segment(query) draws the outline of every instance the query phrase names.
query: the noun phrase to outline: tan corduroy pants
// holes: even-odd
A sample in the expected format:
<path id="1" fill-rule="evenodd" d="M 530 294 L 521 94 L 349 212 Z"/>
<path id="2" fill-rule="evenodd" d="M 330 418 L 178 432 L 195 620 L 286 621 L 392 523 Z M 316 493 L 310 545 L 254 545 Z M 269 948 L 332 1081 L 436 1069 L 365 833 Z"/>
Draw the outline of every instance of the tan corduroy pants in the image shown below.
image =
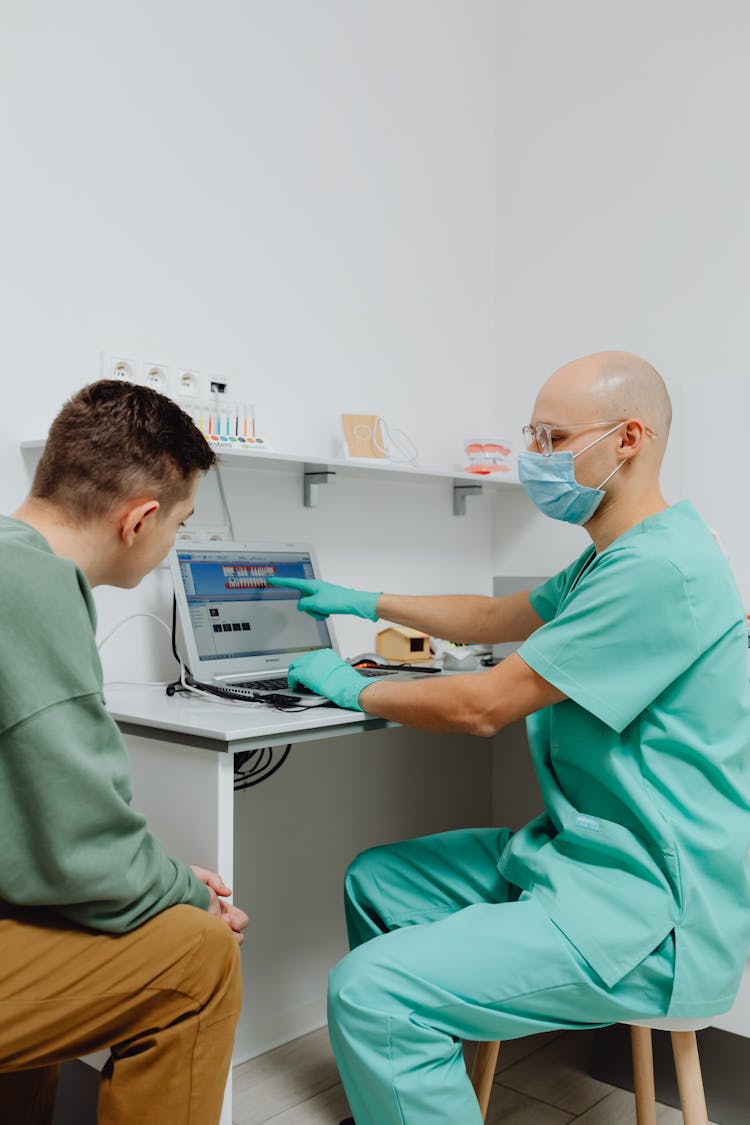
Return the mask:
<path id="1" fill-rule="evenodd" d="M 4 1125 L 49 1125 L 52 1117 L 57 1063 L 109 1047 L 112 1054 L 101 1075 L 98 1117 L 99 1125 L 214 1125 L 219 1119 L 241 999 L 239 949 L 226 922 L 187 904 L 163 912 L 128 934 L 110 935 L 79 928 L 47 910 L 19 909 L 0 902 L 0 1122 Z"/>

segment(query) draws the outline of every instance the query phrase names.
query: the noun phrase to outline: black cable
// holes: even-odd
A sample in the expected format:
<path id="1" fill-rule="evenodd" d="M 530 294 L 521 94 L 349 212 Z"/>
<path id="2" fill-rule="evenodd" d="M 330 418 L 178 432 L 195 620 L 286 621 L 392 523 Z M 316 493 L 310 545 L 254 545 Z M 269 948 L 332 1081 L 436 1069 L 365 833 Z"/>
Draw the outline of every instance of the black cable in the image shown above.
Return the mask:
<path id="1" fill-rule="evenodd" d="M 277 772 L 281 768 L 288 758 L 291 747 L 291 743 L 285 749 L 280 758 L 275 762 L 271 761 L 268 768 L 257 776 L 253 776 L 245 781 L 240 782 L 237 788 L 241 790 L 252 787 L 267 780 Z"/>
<path id="2" fill-rule="evenodd" d="M 432 666 L 426 667 L 421 664 L 405 662 L 396 664 L 390 663 L 386 665 L 376 663 L 373 661 L 363 660 L 349 665 L 358 671 L 361 669 L 369 670 L 373 669 L 384 673 L 384 678 L 387 678 L 389 671 L 405 670 L 416 671 L 429 674 L 442 672 L 441 668 Z"/>
<path id="3" fill-rule="evenodd" d="M 252 776 L 263 773 L 273 761 L 273 750 L 269 747 L 264 747 L 259 752 L 260 756 L 256 764 L 249 771 L 244 771 L 246 776 Z"/>
<path id="4" fill-rule="evenodd" d="M 261 783 L 269 778 L 278 771 L 287 759 L 291 750 L 292 745 L 290 742 L 285 748 L 280 758 L 274 762 L 274 748 L 266 747 L 237 754 L 235 760 L 234 790 L 238 792 Z M 261 755 L 249 770 L 245 770 L 243 766 L 257 754 Z M 268 757 L 266 761 L 262 758 L 265 753 Z M 242 759 L 238 767 L 237 759 Z"/>
<path id="5" fill-rule="evenodd" d="M 171 635 L 172 651 L 175 659 L 180 666 L 182 663 L 176 649 L 176 596 L 173 592 L 172 620 L 171 625 Z"/>
<path id="6" fill-rule="evenodd" d="M 250 772 L 250 770 L 246 771 L 244 769 L 247 763 L 261 753 L 261 749 L 257 748 L 250 751 L 241 751 L 236 753 L 234 757 L 234 770 L 235 776 L 241 772 Z M 251 769 L 255 768 L 256 763 Z"/>

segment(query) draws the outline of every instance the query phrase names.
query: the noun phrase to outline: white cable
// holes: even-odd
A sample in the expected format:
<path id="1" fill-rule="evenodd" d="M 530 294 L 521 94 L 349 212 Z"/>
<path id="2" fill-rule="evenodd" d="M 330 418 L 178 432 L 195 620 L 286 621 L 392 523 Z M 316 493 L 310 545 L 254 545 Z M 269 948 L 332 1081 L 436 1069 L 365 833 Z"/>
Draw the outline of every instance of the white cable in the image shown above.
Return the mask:
<path id="1" fill-rule="evenodd" d="M 185 679 L 185 666 L 180 661 L 180 683 L 187 692 L 205 698 L 211 702 L 237 706 L 245 708 L 263 706 L 263 704 L 248 700 L 237 700 L 226 698 L 203 691 L 188 684 Z M 123 624 L 131 620 L 140 617 L 146 617 L 154 619 L 162 625 L 171 639 L 172 632 L 170 626 L 155 614 L 144 612 L 139 612 L 124 618 L 111 629 L 97 646 L 99 650 Z M 132 686 L 168 686 L 168 681 L 131 681 L 119 680 L 117 681 L 107 681 L 104 686 L 112 686 L 118 684 Z"/>
<path id="2" fill-rule="evenodd" d="M 409 436 L 401 429 L 394 431 L 399 435 L 401 440 L 396 440 L 391 432 L 385 419 L 379 416 L 372 432 L 373 444 L 378 451 L 382 453 L 394 464 L 408 464 L 414 467 L 418 467 L 418 449 Z M 378 424 L 385 438 L 385 443 L 380 441 L 377 434 Z M 391 450 L 395 450 L 401 456 L 394 459 Z"/>
<path id="3" fill-rule="evenodd" d="M 230 513 L 225 494 L 224 487 L 218 460 L 214 466 L 216 474 L 220 496 L 222 502 L 223 508 L 230 534 L 230 538 L 234 540 L 234 531 Z"/>
<path id="4" fill-rule="evenodd" d="M 171 681 L 140 681 L 118 680 L 112 681 L 105 681 L 103 687 L 119 686 L 148 686 L 167 687 Z"/>
<path id="5" fill-rule="evenodd" d="M 117 623 L 96 646 L 99 651 L 103 646 L 120 627 L 129 621 L 141 617 L 147 617 L 156 620 L 166 631 L 171 639 L 171 629 L 168 624 L 155 614 L 147 612 L 139 612 L 130 615 Z"/>

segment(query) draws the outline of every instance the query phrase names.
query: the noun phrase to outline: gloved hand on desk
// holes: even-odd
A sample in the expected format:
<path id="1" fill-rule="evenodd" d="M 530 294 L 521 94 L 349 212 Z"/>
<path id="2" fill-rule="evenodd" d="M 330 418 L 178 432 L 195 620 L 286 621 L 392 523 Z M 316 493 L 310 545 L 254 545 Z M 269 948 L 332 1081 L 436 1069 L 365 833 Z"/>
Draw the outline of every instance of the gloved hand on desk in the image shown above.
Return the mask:
<path id="1" fill-rule="evenodd" d="M 315 579 L 301 579 L 269 577 L 267 581 L 268 586 L 287 587 L 300 591 L 300 597 L 297 608 L 317 618 L 323 618 L 333 614 L 349 614 L 376 621 L 378 617 L 376 605 L 380 593 L 367 592 L 356 590 Z"/>
<path id="2" fill-rule="evenodd" d="M 307 653 L 298 659 L 291 662 L 288 671 L 288 685 L 293 691 L 297 685 L 302 685 L 317 693 L 326 697 L 342 708 L 364 711 L 358 701 L 359 694 L 369 681 L 358 673 L 331 649 L 322 649 Z"/>

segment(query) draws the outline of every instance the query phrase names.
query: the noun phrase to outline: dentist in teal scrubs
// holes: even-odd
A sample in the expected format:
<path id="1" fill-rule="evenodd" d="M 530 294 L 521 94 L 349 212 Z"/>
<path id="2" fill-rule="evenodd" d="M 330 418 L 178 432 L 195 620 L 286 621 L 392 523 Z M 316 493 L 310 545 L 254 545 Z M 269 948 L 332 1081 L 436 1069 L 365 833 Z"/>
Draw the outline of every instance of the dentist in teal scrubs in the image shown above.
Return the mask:
<path id="1" fill-rule="evenodd" d="M 468 596 L 414 597 L 357 591 L 318 582 L 297 582 L 300 610 L 319 615 L 347 613 L 409 625 L 442 638 L 485 643 L 525 639 L 518 651 L 485 673 L 393 683 L 367 681 L 328 649 L 303 657 L 290 670 L 290 683 L 304 684 L 343 705 L 420 729 L 489 735 L 526 716 L 530 749 L 544 800 L 544 812 L 521 830 L 467 829 L 372 849 L 355 859 L 346 877 L 346 914 L 352 950 L 330 974 L 328 1028 L 356 1125 L 479 1125 L 481 1117 L 462 1059 L 461 1040 L 506 1040 L 551 1029 L 592 1027 L 640 1017 L 717 1015 L 732 1006 L 750 945 L 750 715 L 745 614 L 730 569 L 709 530 L 689 502 L 666 504 L 658 480 L 672 413 L 660 374 L 639 356 L 609 351 L 577 360 L 554 373 L 537 396 L 519 476 L 532 501 L 548 516 L 584 526 L 592 542 L 571 565 L 538 588 L 499 599 Z"/>

